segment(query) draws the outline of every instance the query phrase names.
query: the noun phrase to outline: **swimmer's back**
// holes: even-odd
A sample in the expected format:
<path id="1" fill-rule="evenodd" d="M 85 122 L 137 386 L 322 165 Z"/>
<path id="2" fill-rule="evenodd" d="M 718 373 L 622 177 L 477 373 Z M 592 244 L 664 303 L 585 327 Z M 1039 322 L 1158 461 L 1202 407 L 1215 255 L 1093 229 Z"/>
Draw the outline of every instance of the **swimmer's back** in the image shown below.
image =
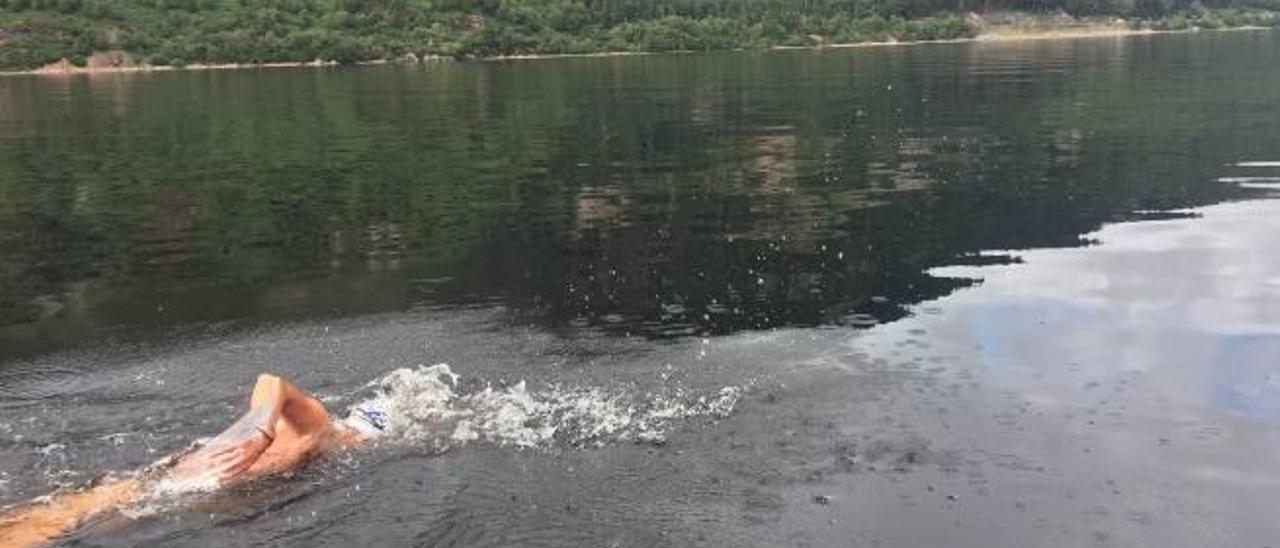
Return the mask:
<path id="1" fill-rule="evenodd" d="M 86 517 L 101 509 L 121 506 L 134 501 L 139 493 L 139 482 L 134 479 L 108 480 L 93 487 L 53 494 L 45 500 L 35 501 L 18 506 L 0 515 L 0 546 L 15 548 L 24 548 L 42 545 L 76 527 Z"/>

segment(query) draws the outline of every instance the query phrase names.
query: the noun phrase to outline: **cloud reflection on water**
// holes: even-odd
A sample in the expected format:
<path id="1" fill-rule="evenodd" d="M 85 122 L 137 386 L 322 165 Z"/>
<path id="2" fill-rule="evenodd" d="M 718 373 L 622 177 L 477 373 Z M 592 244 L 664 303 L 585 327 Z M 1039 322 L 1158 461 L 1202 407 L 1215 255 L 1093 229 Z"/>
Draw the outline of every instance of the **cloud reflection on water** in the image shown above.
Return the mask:
<path id="1" fill-rule="evenodd" d="M 1201 217 L 1112 224 L 1087 236 L 1101 243 L 1085 248 L 1027 250 L 1017 253 L 1023 264 L 943 267 L 930 271 L 935 276 L 982 279 L 980 287 L 941 299 L 944 315 L 920 318 L 940 344 L 972 354 L 976 362 L 989 370 L 1079 368 L 1073 379 L 1131 371 L 1154 373 L 1166 397 L 1188 404 L 1205 405 L 1271 419 L 1280 419 L 1280 365 L 1273 361 L 1280 348 L 1280 255 L 1269 252 L 1280 239 L 1280 200 L 1258 200 L 1215 205 L 1196 210 Z"/>

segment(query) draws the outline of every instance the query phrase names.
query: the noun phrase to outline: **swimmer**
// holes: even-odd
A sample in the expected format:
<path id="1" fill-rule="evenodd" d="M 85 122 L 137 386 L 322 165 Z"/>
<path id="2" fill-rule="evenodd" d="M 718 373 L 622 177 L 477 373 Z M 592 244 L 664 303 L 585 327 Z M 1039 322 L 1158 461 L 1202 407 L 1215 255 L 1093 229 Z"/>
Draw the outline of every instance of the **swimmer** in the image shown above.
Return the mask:
<path id="1" fill-rule="evenodd" d="M 146 487 L 162 482 L 174 485 L 221 487 L 290 470 L 328 451 L 375 438 L 387 430 L 390 416 L 374 401 L 355 406 L 345 420 L 335 420 L 319 400 L 278 376 L 263 374 L 258 377 L 249 402 L 249 410 L 228 428 L 213 439 L 167 459 L 150 471 L 126 478 L 101 480 L 87 487 L 56 493 L 0 511 L 0 547 L 25 547 L 41 545 L 73 530 L 88 519 L 113 509 L 118 509 L 138 500 Z"/>

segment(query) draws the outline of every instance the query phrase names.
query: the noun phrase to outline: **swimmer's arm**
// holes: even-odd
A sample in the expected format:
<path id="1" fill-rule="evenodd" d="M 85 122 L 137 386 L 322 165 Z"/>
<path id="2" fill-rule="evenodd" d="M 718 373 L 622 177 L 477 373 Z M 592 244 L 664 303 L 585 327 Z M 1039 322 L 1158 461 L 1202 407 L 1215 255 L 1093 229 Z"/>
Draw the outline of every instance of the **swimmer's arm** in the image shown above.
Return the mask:
<path id="1" fill-rule="evenodd" d="M 227 436 L 223 441 L 215 439 L 211 446 L 220 448 L 214 450 L 209 459 L 209 468 L 217 471 L 220 481 L 228 482 L 259 464 L 258 460 L 281 434 L 292 447 L 301 447 L 316 435 L 328 431 L 333 423 L 322 403 L 305 391 L 280 377 L 264 373 L 259 376 L 250 399 L 250 411 L 219 437 Z"/>
<path id="2" fill-rule="evenodd" d="M 331 427 L 331 420 L 323 405 L 308 393 L 275 375 L 263 374 L 258 377 L 250 401 L 250 410 L 229 427 L 199 450 L 181 460 L 169 473 L 170 479 L 191 480 L 211 475 L 224 484 L 234 480 L 258 464 L 259 459 L 282 435 L 285 446 L 298 446 L 299 441 L 326 431 Z"/>
<path id="3" fill-rule="evenodd" d="M 264 373 L 258 377 L 250 403 L 252 409 L 265 408 L 267 412 L 264 424 L 257 425 L 268 435 L 274 437 L 278 419 L 282 419 L 300 436 L 324 431 L 331 426 L 332 420 L 324 405 L 309 393 L 278 376 Z"/>

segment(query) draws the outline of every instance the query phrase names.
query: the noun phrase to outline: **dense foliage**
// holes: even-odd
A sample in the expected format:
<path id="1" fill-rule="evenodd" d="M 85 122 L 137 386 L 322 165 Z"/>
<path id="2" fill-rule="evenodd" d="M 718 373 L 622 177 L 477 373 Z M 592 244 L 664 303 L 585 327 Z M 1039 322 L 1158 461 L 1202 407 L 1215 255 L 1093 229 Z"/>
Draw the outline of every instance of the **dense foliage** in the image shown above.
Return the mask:
<path id="1" fill-rule="evenodd" d="M 1076 15 L 1111 14 L 1151 20 L 1185 12 L 1180 24 L 1191 25 L 1205 8 L 1280 9 L 1280 0 L 879 0 L 0 0 L 0 69 L 31 68 L 66 57 L 80 65 L 93 50 L 123 49 L 152 64 L 164 64 L 330 60 L 341 62 L 414 56 L 477 56 L 634 51 L 702 50 L 885 40 L 936 40 L 972 36 L 977 30 L 962 15 L 973 10 L 1011 9 L 1038 12 L 1063 11 Z M 1237 13 L 1212 20 L 1218 24 L 1257 22 L 1256 17 Z"/>

